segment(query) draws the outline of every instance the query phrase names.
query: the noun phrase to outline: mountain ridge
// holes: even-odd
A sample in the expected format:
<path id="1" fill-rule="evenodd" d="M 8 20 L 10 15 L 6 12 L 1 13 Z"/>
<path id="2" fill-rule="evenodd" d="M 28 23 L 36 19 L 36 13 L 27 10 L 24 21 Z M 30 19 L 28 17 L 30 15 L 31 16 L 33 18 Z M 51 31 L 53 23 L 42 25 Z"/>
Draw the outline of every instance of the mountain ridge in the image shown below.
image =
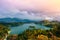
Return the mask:
<path id="1" fill-rule="evenodd" d="M 35 22 L 35 21 L 27 19 L 23 19 L 17 18 L 0 18 L 0 22 Z"/>

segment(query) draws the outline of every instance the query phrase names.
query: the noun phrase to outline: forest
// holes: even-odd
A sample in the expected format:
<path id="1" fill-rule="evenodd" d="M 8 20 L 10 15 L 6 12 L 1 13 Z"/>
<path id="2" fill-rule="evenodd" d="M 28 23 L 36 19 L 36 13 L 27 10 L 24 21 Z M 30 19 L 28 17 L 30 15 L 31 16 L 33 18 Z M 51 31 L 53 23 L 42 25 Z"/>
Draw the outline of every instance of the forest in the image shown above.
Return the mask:
<path id="1" fill-rule="evenodd" d="M 38 23 L 37 24 L 41 23 L 39 24 L 43 25 L 47 27 L 51 27 L 49 28 L 51 29 L 47 30 L 42 29 L 44 30 L 40 29 L 36 29 L 35 26 L 28 26 L 30 27 L 23 32 L 19 34 L 15 34 L 13 35 L 9 34 L 10 28 L 9 30 L 9 25 L 8 27 L 0 23 L 0 40 L 6 39 L 9 40 L 60 40 L 60 22 L 56 21 L 52 21 L 45 20 L 41 21 Z M 18 24 L 21 25 L 23 23 Z M 7 35 L 7 39 L 6 37 Z"/>

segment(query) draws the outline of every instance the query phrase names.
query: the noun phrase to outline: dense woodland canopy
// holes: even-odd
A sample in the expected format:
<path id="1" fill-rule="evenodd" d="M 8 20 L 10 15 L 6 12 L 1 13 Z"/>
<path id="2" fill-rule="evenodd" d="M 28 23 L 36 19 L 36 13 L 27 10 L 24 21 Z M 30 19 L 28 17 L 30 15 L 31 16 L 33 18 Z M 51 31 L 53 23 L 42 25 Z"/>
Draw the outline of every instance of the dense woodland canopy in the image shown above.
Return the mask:
<path id="1" fill-rule="evenodd" d="M 46 27 L 50 27 L 51 29 L 48 30 L 36 29 L 35 26 L 30 26 L 29 29 L 28 29 L 23 32 L 19 34 L 16 34 L 12 35 L 8 34 L 8 31 L 10 31 L 9 26 L 8 27 L 2 24 L 0 26 L 0 38 L 2 38 L 6 36 L 6 34 L 10 36 L 7 37 L 8 40 L 60 40 L 60 22 L 56 21 L 52 21 L 44 20 L 45 21 L 41 21 L 38 23 L 35 24 L 40 24 L 46 26 Z M 18 23 L 20 25 L 24 23 Z M 10 24 L 11 24 L 11 23 L 10 22 Z"/>
<path id="2" fill-rule="evenodd" d="M 0 25 L 0 40 L 2 40 L 6 38 L 6 36 L 8 36 L 10 29 L 7 27 L 3 25 Z"/>

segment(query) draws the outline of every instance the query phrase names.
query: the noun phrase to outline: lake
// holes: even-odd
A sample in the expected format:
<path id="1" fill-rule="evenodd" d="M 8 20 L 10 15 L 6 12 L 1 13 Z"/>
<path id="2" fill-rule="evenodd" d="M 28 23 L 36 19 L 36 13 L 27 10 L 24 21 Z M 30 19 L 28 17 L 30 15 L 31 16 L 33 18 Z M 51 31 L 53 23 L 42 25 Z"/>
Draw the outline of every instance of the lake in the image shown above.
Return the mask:
<path id="1" fill-rule="evenodd" d="M 19 26 L 14 27 L 10 27 L 11 31 L 10 35 L 11 34 L 19 34 L 23 32 L 27 29 L 30 27 L 28 26 L 35 26 L 36 29 L 43 29 L 47 30 L 51 28 L 47 27 L 46 27 L 42 25 L 38 24 L 31 23 L 27 23 Z"/>

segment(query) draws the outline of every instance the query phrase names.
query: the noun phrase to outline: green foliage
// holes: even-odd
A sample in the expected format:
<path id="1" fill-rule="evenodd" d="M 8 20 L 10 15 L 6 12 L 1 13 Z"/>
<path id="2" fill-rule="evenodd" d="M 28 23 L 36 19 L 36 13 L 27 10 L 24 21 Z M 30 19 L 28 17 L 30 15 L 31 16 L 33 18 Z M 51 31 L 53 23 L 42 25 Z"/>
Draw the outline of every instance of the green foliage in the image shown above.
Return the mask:
<path id="1" fill-rule="evenodd" d="M 60 22 L 57 22 L 57 21 L 48 21 L 48 20 L 44 20 L 44 21 L 42 21 L 40 24 L 42 25 L 43 24 L 44 26 L 46 26 L 46 27 L 50 27 L 51 29 L 50 30 L 41 30 L 41 29 L 36 29 L 35 26 L 29 26 L 29 29 L 25 30 L 23 33 L 17 35 L 17 37 L 16 40 L 35 40 L 36 39 L 36 40 L 39 40 L 41 38 L 43 39 L 45 37 L 48 39 L 49 38 L 51 39 L 52 34 L 54 36 L 60 37 Z M 11 26 L 23 25 L 24 23 L 7 23 L 5 24 L 4 22 L 3 24 L 0 24 L 0 38 L 5 37 L 5 34 L 8 34 L 8 31 L 11 30 L 8 27 Z M 14 38 L 13 35 L 10 35 L 8 38 Z M 43 38 L 42 37 L 41 35 L 43 35 Z M 38 38 L 39 37 L 39 39 Z M 8 27 L 7 26 L 8 26 Z"/>
<path id="2" fill-rule="evenodd" d="M 53 34 L 54 35 L 58 36 L 59 38 L 60 36 L 60 22 L 56 21 L 49 21 L 51 22 L 47 21 L 44 21 L 43 25 L 44 23 L 44 26 L 52 28 L 50 30 Z"/>
<path id="3" fill-rule="evenodd" d="M 49 34 L 48 33 L 46 30 L 36 29 L 31 29 L 33 30 L 28 29 L 27 30 L 23 32 L 23 33 L 18 35 L 19 38 L 17 39 L 23 39 L 21 40 L 25 39 L 23 40 L 33 39 L 37 39 L 38 35 L 42 35 L 40 34 L 45 35 Z"/>
<path id="4" fill-rule="evenodd" d="M 11 30 L 7 27 L 2 25 L 0 25 L 0 38 L 3 37 L 7 36 L 5 35 L 8 34 L 8 31 Z"/>
<path id="5" fill-rule="evenodd" d="M 0 23 L 2 25 L 10 27 L 9 26 L 11 27 L 12 26 L 16 27 L 15 26 L 23 25 L 25 23 L 21 22 L 12 22 L 10 23 Z"/>

